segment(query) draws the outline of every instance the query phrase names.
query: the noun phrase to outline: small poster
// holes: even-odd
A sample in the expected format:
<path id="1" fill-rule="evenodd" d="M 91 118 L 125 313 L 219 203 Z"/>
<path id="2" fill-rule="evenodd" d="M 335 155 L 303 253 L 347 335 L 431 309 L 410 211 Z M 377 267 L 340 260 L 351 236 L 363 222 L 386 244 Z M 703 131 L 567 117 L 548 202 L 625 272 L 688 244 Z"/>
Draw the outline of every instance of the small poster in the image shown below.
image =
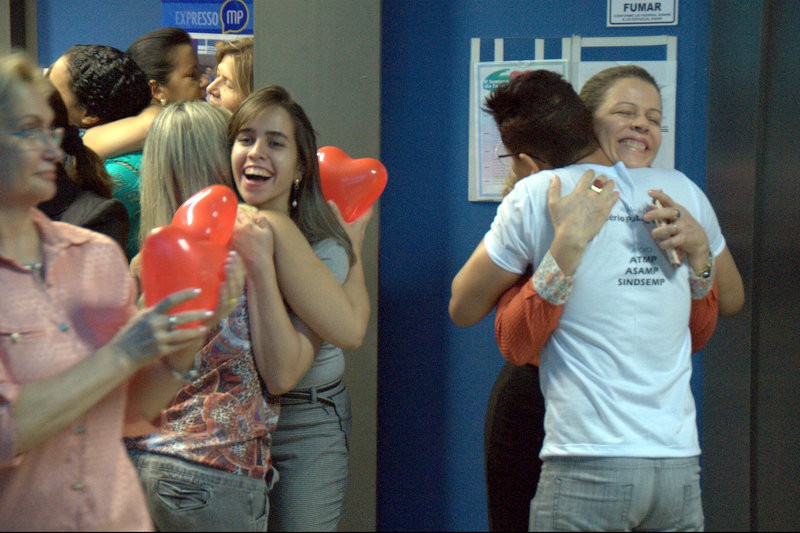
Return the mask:
<path id="1" fill-rule="evenodd" d="M 253 33 L 253 0 L 162 0 L 162 26 L 167 27 L 178 27 L 184 29 L 191 35 L 197 51 L 201 74 L 208 78 L 209 82 L 213 81 L 216 69 L 215 44 L 222 40 L 233 40 Z"/>
<path id="2" fill-rule="evenodd" d="M 567 78 L 567 60 L 553 60 L 494 61 L 474 63 L 474 85 L 472 89 L 474 96 L 474 103 L 471 110 L 472 137 L 475 142 L 470 142 L 471 158 L 470 201 L 499 201 L 502 197 L 502 193 L 510 171 L 496 155 L 505 150 L 502 146 L 499 132 L 491 115 L 483 110 L 483 102 L 499 84 L 506 82 L 516 73 L 531 70 L 544 69 L 556 72 Z"/>

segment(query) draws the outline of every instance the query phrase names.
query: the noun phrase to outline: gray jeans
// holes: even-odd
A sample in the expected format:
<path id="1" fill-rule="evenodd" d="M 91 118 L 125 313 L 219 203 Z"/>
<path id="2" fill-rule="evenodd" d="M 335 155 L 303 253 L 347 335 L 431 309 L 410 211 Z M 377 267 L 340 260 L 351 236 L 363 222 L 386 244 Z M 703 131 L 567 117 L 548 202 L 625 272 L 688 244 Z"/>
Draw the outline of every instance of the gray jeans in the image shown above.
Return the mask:
<path id="1" fill-rule="evenodd" d="M 129 450 L 132 461 L 137 468 L 154 525 L 158 531 L 266 531 L 269 507 L 268 493 L 272 483 L 272 478 L 267 484 L 263 480 L 235 474 L 164 455 Z"/>
<path id="2" fill-rule="evenodd" d="M 682 531 L 703 531 L 704 519 L 701 499 L 699 458 L 620 458 L 560 457 L 545 458 L 537 492 L 531 504 L 529 531 L 635 531 L 639 530 Z"/>
<path id="3" fill-rule="evenodd" d="M 348 475 L 348 442 L 351 426 L 351 407 L 349 394 L 342 383 L 329 390 L 318 393 L 302 394 L 290 393 L 281 398 L 281 415 L 272 442 L 272 456 L 274 466 L 280 474 L 280 480 L 270 494 L 269 531 L 336 531 L 343 511 Z"/>

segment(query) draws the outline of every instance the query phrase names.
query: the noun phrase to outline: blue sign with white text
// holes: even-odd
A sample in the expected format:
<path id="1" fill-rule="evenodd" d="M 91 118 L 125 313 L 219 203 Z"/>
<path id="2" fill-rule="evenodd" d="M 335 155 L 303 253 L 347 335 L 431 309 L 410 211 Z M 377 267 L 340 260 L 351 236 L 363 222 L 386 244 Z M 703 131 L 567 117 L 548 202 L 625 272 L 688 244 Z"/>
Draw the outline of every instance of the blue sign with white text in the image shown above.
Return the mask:
<path id="1" fill-rule="evenodd" d="M 230 34 L 253 35 L 253 0 L 204 0 L 184 1 L 162 0 L 162 24 L 166 27 L 179 27 L 190 33 Z"/>

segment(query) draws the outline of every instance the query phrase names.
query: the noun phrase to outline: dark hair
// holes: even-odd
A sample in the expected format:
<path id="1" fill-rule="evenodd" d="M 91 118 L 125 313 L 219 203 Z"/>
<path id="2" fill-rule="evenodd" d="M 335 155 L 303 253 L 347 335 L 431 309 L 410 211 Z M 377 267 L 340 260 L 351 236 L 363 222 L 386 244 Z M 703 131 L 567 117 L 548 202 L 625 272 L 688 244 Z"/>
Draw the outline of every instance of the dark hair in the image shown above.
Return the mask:
<path id="1" fill-rule="evenodd" d="M 154 30 L 140 36 L 132 43 L 126 51 L 145 73 L 148 80 L 154 80 L 162 85 L 166 85 L 169 77 L 175 66 L 176 57 L 175 48 L 181 45 L 192 45 L 192 38 L 185 30 L 175 27 L 168 27 Z"/>
<path id="2" fill-rule="evenodd" d="M 100 157 L 83 143 L 78 128 L 69 124 L 67 109 L 58 91 L 53 89 L 48 98 L 49 104 L 54 113 L 53 127 L 60 127 L 64 129 L 64 135 L 61 143 L 61 147 L 67 157 L 65 164 L 58 163 L 57 168 L 58 173 L 66 175 L 81 188 L 90 190 L 106 198 L 111 198 L 114 185 Z"/>
<path id="3" fill-rule="evenodd" d="M 68 49 L 64 55 L 71 80 L 70 90 L 87 113 L 98 118 L 101 124 L 136 115 L 151 103 L 152 95 L 145 74 L 129 56 L 114 47 L 102 45 L 75 45 Z"/>
<path id="4" fill-rule="evenodd" d="M 287 111 L 294 124 L 298 158 L 298 164 L 302 173 L 299 185 L 291 191 L 289 199 L 289 214 L 309 242 L 313 244 L 327 238 L 333 238 L 346 249 L 352 265 L 355 259 L 350 239 L 331 211 L 323 195 L 317 156 L 316 134 L 308 117 L 301 106 L 295 102 L 287 90 L 280 86 L 272 85 L 258 89 L 245 98 L 230 120 L 228 141 L 231 148 L 240 130 L 249 123 L 255 120 L 269 107 L 277 106 Z"/>
<path id="5" fill-rule="evenodd" d="M 656 81 L 650 73 L 643 68 L 632 64 L 607 68 L 593 75 L 583 86 L 580 93 L 580 97 L 591 113 L 594 115 L 602 104 L 609 89 L 619 80 L 629 78 L 635 78 L 650 84 L 654 87 L 660 96 L 660 89 Z"/>
<path id="6" fill-rule="evenodd" d="M 592 115 L 572 87 L 560 74 L 545 70 L 525 71 L 499 86 L 485 99 L 484 110 L 492 115 L 500 132 L 501 138 L 506 148 L 513 153 L 525 153 L 548 164 L 556 169 L 573 163 L 598 146 L 593 127 Z"/>

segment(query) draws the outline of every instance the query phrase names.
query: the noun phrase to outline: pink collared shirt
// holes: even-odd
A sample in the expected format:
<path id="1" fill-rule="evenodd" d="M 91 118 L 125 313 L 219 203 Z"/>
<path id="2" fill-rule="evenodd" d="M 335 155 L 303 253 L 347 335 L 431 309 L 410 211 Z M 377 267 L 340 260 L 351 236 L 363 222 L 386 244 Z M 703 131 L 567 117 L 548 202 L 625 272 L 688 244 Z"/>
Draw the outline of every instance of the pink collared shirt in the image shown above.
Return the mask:
<path id="1" fill-rule="evenodd" d="M 51 221 L 36 210 L 33 218 L 43 239 L 46 277 L 42 280 L 37 274 L 0 255 L 0 432 L 0 530 L 153 530 L 135 468 L 130 461 L 122 441 L 127 385 L 121 386 L 63 430 L 27 453 L 14 455 L 15 431 L 13 416 L 14 405 L 24 385 L 62 372 L 86 358 L 107 342 L 135 311 L 135 285 L 122 250 L 108 237 L 74 226 Z"/>

